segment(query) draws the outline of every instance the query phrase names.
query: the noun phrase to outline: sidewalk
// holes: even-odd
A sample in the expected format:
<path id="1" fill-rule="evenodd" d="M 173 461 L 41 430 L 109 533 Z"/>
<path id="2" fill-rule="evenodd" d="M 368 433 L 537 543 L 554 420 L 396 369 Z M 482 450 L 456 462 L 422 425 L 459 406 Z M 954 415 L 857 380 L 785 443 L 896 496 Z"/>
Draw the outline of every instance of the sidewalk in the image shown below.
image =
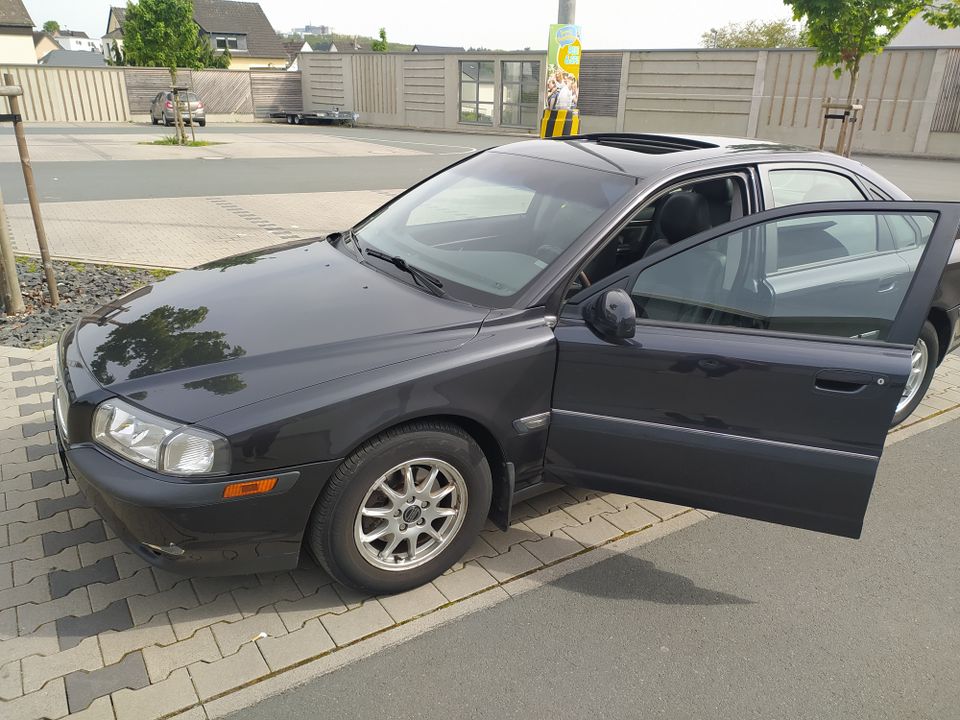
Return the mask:
<path id="1" fill-rule="evenodd" d="M 0 346 L 0 630 L 0 717 L 16 720 L 57 720 L 71 713 L 84 720 L 155 720 L 194 707 L 193 719 L 207 717 L 199 704 L 219 698 L 229 707 L 231 693 L 319 657 L 340 653 L 366 638 L 487 591 L 510 592 L 517 579 L 637 532 L 656 534 L 663 523 L 685 526 L 713 515 L 688 508 L 618 495 L 590 493 L 573 488 L 555 491 L 516 506 L 512 529 L 505 534 L 488 525 L 462 562 L 429 585 L 392 597 L 366 597 L 337 584 L 310 562 L 295 571 L 244 577 L 187 579 L 152 568 L 122 544 L 77 492 L 76 484 L 62 484 L 52 425 L 53 347 L 34 352 Z M 931 395 L 910 423 L 960 405 L 960 358 L 951 355 L 942 367 Z"/>

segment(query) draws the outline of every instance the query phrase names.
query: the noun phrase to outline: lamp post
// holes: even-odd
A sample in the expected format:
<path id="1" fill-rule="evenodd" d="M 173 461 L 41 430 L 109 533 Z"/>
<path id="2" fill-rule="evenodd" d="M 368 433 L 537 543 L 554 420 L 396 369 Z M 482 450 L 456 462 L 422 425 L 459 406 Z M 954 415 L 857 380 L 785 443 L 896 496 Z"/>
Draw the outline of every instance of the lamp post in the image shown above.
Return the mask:
<path id="1" fill-rule="evenodd" d="M 558 13 L 558 24 L 575 24 L 576 4 L 576 0 L 559 0 Z"/>

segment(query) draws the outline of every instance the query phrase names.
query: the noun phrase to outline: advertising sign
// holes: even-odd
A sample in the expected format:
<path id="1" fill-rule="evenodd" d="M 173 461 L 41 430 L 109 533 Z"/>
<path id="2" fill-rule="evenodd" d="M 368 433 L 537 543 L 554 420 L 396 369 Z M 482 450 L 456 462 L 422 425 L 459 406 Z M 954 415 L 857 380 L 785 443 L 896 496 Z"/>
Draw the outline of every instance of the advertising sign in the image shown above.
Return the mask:
<path id="1" fill-rule="evenodd" d="M 579 90 L 579 77 L 582 47 L 581 42 L 581 26 L 569 24 L 552 24 L 550 28 L 545 83 L 545 110 L 577 110 Z"/>

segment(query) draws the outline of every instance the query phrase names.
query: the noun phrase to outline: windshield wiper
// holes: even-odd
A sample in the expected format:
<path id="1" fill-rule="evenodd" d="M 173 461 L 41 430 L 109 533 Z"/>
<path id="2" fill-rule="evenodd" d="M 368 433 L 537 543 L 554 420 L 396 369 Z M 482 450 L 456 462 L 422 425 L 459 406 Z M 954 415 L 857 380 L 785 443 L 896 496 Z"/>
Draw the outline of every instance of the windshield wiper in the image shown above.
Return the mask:
<path id="1" fill-rule="evenodd" d="M 435 295 L 439 297 L 444 297 L 447 293 L 442 289 L 443 283 L 439 279 L 408 263 L 401 256 L 392 256 L 373 248 L 368 247 L 364 252 L 370 256 L 390 263 L 399 270 L 409 273 L 417 284 Z"/>

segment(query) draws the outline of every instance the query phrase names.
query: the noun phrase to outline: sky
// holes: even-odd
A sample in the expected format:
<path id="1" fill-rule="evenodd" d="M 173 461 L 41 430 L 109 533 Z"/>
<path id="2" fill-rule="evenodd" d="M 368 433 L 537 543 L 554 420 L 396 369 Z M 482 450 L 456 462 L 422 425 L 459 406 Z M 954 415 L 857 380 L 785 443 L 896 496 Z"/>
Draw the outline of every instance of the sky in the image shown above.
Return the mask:
<path id="1" fill-rule="evenodd" d="M 323 3 L 312 0 L 259 0 L 273 27 L 281 33 L 308 24 L 331 26 L 335 32 L 374 36 L 380 27 L 385 27 L 389 38 L 398 42 L 500 49 L 545 49 L 549 24 L 557 21 L 557 0 L 402 0 L 345 0 Z M 756 19 L 766 20 L 790 17 L 790 11 L 780 0 L 578 0 L 576 21 L 582 26 L 583 49 L 644 48 L 678 48 L 699 46 L 701 34 L 713 27 Z M 93 38 L 104 35 L 110 4 L 126 4 L 123 0 L 23 0 L 37 26 L 52 18 L 68 29 L 84 31 Z"/>

